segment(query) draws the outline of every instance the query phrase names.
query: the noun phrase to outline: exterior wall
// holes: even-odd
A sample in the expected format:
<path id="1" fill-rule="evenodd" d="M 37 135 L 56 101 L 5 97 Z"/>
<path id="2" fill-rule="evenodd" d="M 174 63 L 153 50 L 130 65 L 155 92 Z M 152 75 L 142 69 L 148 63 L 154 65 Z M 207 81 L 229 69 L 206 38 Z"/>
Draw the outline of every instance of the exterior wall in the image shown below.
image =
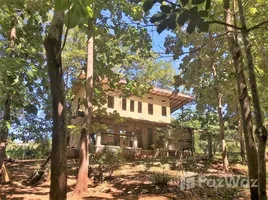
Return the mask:
<path id="1" fill-rule="evenodd" d="M 114 108 L 107 108 L 107 111 L 112 113 L 112 112 L 116 111 L 121 115 L 119 116 L 129 118 L 141 120 L 146 120 L 154 122 L 166 123 L 170 123 L 170 103 L 169 98 L 150 94 L 146 94 L 141 98 L 134 96 L 127 98 L 127 107 L 126 111 L 122 109 L 122 102 L 123 98 L 119 97 L 119 95 L 115 93 L 107 92 L 108 95 L 113 96 L 114 96 Z M 76 111 L 78 107 L 78 99 L 81 98 L 85 98 L 85 88 L 81 87 L 78 91 L 73 100 L 72 112 Z M 148 114 L 148 103 L 154 104 L 153 105 L 153 115 Z M 134 100 L 134 112 L 130 112 L 130 100 Z M 142 113 L 138 113 L 138 102 L 142 102 Z M 166 116 L 162 116 L 162 106 L 165 106 L 167 111 L 166 112 Z M 104 105 L 105 108 L 108 105 Z M 83 106 L 79 106 L 82 108 L 83 110 Z M 148 99 L 151 98 L 153 99 Z"/>

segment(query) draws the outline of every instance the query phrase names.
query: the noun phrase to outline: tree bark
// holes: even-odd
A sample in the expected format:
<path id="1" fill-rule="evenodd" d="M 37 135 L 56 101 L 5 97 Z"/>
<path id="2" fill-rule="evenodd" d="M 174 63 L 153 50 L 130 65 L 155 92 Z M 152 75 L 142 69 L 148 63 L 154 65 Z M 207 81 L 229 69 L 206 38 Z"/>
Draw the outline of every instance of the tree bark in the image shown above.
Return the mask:
<path id="1" fill-rule="evenodd" d="M 212 159 L 213 158 L 213 154 L 212 151 L 213 153 L 212 148 L 212 137 L 210 133 L 207 135 L 208 139 L 208 151 L 209 159 Z"/>
<path id="2" fill-rule="evenodd" d="M 7 94 L 6 97 L 3 120 L 1 125 L 0 134 L 0 171 L 4 162 L 4 160 L 6 156 L 6 147 L 8 136 L 8 130 L 7 123 L 10 123 L 10 119 L 11 103 L 11 98 L 9 94 Z"/>
<path id="3" fill-rule="evenodd" d="M 255 73 L 254 69 L 255 69 L 253 58 L 251 50 L 251 45 L 249 41 L 248 33 L 247 28 L 245 16 L 242 1 L 238 0 L 239 15 L 240 17 L 241 24 L 243 28 L 242 31 L 242 37 L 245 49 L 247 64 L 248 69 L 249 73 L 249 81 L 251 88 L 252 98 L 253 100 L 254 114 L 256 121 L 256 126 L 255 133 L 258 139 L 258 182 L 259 186 L 258 190 L 259 194 L 259 199 L 261 200 L 265 200 L 267 199 L 266 188 L 266 158 L 265 154 L 266 154 L 267 131 L 263 123 L 262 113 L 259 98 Z"/>
<path id="4" fill-rule="evenodd" d="M 241 123 L 241 119 L 239 119 L 238 122 L 238 130 L 239 134 L 240 146 L 240 153 L 242 160 L 242 162 L 246 162 L 245 146 L 245 143 L 242 125 Z"/>
<path id="5" fill-rule="evenodd" d="M 237 39 L 237 34 L 234 29 L 229 26 L 226 26 L 226 30 L 228 31 L 227 37 L 229 46 L 229 50 L 232 57 L 233 63 L 236 71 L 236 75 L 238 90 L 238 99 L 240 104 L 241 110 L 241 114 L 243 123 L 243 127 L 245 140 L 247 154 L 248 166 L 248 172 L 249 180 L 254 180 L 258 179 L 258 168 L 257 151 L 255 142 L 253 134 L 252 119 L 250 106 L 250 102 L 244 71 L 244 65 L 242 57 L 242 53 Z M 232 24 L 231 17 L 230 0 L 224 0 L 225 20 L 226 24 Z M 254 200 L 258 199 L 258 187 L 251 187 L 251 184 L 249 184 L 250 188 L 251 199 Z"/>
<path id="6" fill-rule="evenodd" d="M 75 195 L 80 196 L 81 194 L 82 193 L 87 191 L 88 183 L 88 164 L 89 166 L 88 148 L 89 138 L 91 122 L 92 112 L 92 108 L 93 86 L 93 70 L 94 62 L 93 58 L 94 50 L 94 19 L 90 18 L 88 22 L 88 37 L 87 58 L 86 83 L 86 98 L 85 111 L 84 124 L 83 129 L 81 135 L 81 144 L 79 156 L 80 160 L 80 164 L 77 181 L 76 186 L 74 192 Z"/>
<path id="7" fill-rule="evenodd" d="M 52 142 L 51 161 L 51 171 L 50 196 L 50 200 L 63 200 L 67 198 L 67 176 L 66 172 L 67 166 L 67 160 L 66 156 L 67 148 L 66 144 L 67 138 L 66 108 L 65 91 L 63 75 L 62 67 L 61 52 L 61 47 L 62 35 L 64 20 L 64 11 L 55 11 L 52 20 L 49 30 L 48 34 L 44 40 L 44 44 L 46 52 L 48 71 L 50 82 L 52 100 L 53 118 Z"/>
<path id="8" fill-rule="evenodd" d="M 229 164 L 227 156 L 227 151 L 225 139 L 224 122 L 222 114 L 222 95 L 220 92 L 218 95 L 218 109 L 217 107 L 219 121 L 220 131 L 221 146 L 222 150 L 223 167 L 223 170 L 226 172 L 230 171 L 229 170 L 228 168 Z"/>
<path id="9" fill-rule="evenodd" d="M 224 122 L 222 114 L 222 94 L 220 91 L 219 86 L 217 73 L 215 65 L 213 63 L 212 67 L 212 71 L 215 83 L 214 88 L 215 88 L 215 92 L 218 97 L 218 101 L 217 110 L 219 123 L 220 131 L 220 135 L 221 145 L 222 153 L 223 167 L 223 171 L 228 172 L 229 170 L 228 168 L 229 164 L 227 156 L 227 150 L 226 146 L 225 137 Z"/>
<path id="10" fill-rule="evenodd" d="M 10 96 L 11 91 L 7 91 L 6 94 L 6 98 L 4 108 L 4 113 L 2 122 L 0 126 L 0 170 L 1 170 L 4 160 L 6 156 L 6 148 L 8 136 L 8 126 L 6 125 L 10 124 L 11 103 L 11 94 Z M 15 47 L 15 41 L 17 36 L 16 34 L 17 16 L 14 16 L 14 20 L 12 22 L 12 27 L 10 33 L 10 48 L 12 49 Z M 9 75 L 7 78 L 7 85 L 11 85 L 13 83 Z M 12 57 L 13 57 L 13 49 L 9 56 Z"/>

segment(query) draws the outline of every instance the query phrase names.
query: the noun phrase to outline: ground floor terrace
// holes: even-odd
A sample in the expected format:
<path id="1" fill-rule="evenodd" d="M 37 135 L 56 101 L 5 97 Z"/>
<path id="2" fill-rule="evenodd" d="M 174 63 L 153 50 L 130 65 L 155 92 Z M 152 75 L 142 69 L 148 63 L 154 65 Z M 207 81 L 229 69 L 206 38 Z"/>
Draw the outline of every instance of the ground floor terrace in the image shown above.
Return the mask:
<path id="1" fill-rule="evenodd" d="M 102 125 L 99 127 L 106 127 L 94 132 L 90 136 L 90 148 L 89 148 L 91 152 L 100 152 L 105 148 L 122 149 L 125 156 L 146 157 L 154 157 L 161 154 L 162 155 L 175 156 L 186 150 L 192 153 L 194 152 L 193 137 L 193 131 L 189 129 L 185 129 L 185 130 L 178 139 L 174 140 L 165 138 L 166 139 L 161 139 L 158 135 L 162 135 L 161 130 L 165 131 L 163 130 L 169 125 L 164 123 L 154 123 L 143 120 L 126 120 L 120 123 L 116 123 L 112 120 L 104 119 L 106 120 L 97 120 Z M 69 142 L 69 147 L 79 148 L 80 135 L 79 133 L 75 133 L 70 135 Z M 81 123 L 81 119 L 76 119 L 72 122 L 78 127 Z M 159 142 L 161 147 L 159 151 Z M 94 119 L 93 123 L 96 121 Z"/>

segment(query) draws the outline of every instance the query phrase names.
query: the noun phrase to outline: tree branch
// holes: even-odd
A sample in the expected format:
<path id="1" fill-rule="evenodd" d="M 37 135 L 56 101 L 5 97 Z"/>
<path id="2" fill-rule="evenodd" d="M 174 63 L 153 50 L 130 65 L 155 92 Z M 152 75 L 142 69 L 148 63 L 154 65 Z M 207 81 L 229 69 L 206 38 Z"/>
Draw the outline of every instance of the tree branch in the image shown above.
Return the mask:
<path id="1" fill-rule="evenodd" d="M 260 26 L 264 25 L 264 24 L 268 23 L 268 20 L 267 20 L 265 21 L 264 21 L 254 26 L 253 26 L 246 31 L 250 32 L 252 30 L 260 28 Z"/>
<path id="2" fill-rule="evenodd" d="M 242 30 L 245 28 L 241 27 L 238 27 L 234 25 L 225 23 L 225 22 L 220 21 L 216 20 L 212 20 L 214 21 L 207 21 L 207 23 L 212 24 L 220 24 L 226 26 L 231 27 L 238 30 Z"/>

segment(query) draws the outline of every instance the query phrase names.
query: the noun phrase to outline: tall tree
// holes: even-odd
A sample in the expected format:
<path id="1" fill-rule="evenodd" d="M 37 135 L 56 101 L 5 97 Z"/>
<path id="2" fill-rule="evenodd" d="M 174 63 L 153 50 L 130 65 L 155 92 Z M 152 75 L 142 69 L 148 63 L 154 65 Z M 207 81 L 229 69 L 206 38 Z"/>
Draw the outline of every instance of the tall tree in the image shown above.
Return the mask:
<path id="1" fill-rule="evenodd" d="M 64 11 L 59 11 L 55 10 L 53 16 L 49 29 L 48 34 L 45 39 L 44 42 L 46 53 L 47 64 L 50 82 L 51 93 L 52 101 L 53 119 L 52 142 L 51 165 L 51 172 L 50 195 L 50 200 L 56 200 L 61 199 L 63 200 L 67 198 L 67 179 L 66 168 L 67 170 L 66 162 L 67 160 L 66 155 L 67 145 L 66 147 L 67 137 L 66 111 L 65 100 L 65 91 L 63 75 L 62 66 L 61 52 L 62 36 L 64 21 Z"/>
<path id="2" fill-rule="evenodd" d="M 88 138 L 90 133 L 91 127 L 92 110 L 93 88 L 93 78 L 94 58 L 93 56 L 94 52 L 94 20 L 95 19 L 91 18 L 88 21 L 88 34 L 87 55 L 87 59 L 86 82 L 86 95 L 84 123 L 81 135 L 81 144 L 79 156 L 80 158 L 80 165 L 77 180 L 77 182 L 74 193 L 79 196 L 81 193 L 87 191 L 88 183 L 88 166 L 89 162 L 88 151 Z"/>
<path id="3" fill-rule="evenodd" d="M 253 100 L 254 114 L 256 121 L 256 126 L 255 133 L 258 139 L 258 182 L 259 186 L 258 190 L 259 194 L 259 199 L 264 200 L 268 199 L 267 198 L 266 189 L 266 150 L 267 134 L 267 130 L 263 124 L 263 120 L 260 102 L 258 93 L 256 77 L 255 72 L 255 65 L 254 65 L 252 53 L 251 48 L 251 44 L 249 40 L 249 31 L 247 27 L 244 11 L 243 5 L 241 0 L 237 0 L 238 4 L 239 12 L 240 19 L 242 27 L 242 37 L 245 49 L 247 63 L 247 67 L 249 71 L 249 81 L 251 88 L 252 98 Z"/>

